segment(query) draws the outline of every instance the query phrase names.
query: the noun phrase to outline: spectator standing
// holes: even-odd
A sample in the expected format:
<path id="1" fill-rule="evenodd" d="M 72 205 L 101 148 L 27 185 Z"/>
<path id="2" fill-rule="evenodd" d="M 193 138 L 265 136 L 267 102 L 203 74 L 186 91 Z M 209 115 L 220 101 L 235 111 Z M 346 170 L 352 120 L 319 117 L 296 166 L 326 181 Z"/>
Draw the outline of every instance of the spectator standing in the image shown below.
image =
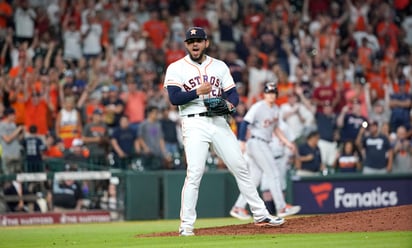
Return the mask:
<path id="1" fill-rule="evenodd" d="M 167 153 L 165 143 L 163 130 L 158 118 L 159 113 L 159 109 L 155 106 L 151 106 L 147 108 L 147 118 L 140 124 L 139 129 L 138 136 L 139 142 L 141 149 L 142 155 L 142 163 L 145 169 L 150 170 L 158 170 L 165 169 L 165 165 L 171 163 L 171 154 Z"/>
<path id="2" fill-rule="evenodd" d="M 309 100 L 304 96 L 303 89 L 297 86 L 296 91 L 301 98 L 303 103 L 306 105 L 309 110 L 313 113 L 315 121 L 315 125 L 319 133 L 319 137 L 318 146 L 320 150 L 322 163 L 326 166 L 330 167 L 334 164 L 338 148 L 337 147 L 337 137 L 338 133 L 337 126 L 337 118 L 330 101 L 326 101 L 323 103 L 322 112 L 316 112 L 316 106 L 313 106 Z"/>
<path id="3" fill-rule="evenodd" d="M 20 140 L 23 132 L 24 128 L 23 126 L 16 126 L 15 121 L 15 112 L 13 108 L 8 108 L 3 112 L 4 117 L 0 124 L 0 144 L 2 148 L 2 172 L 6 175 L 18 173 L 23 171 L 22 165 Z"/>
<path id="4" fill-rule="evenodd" d="M 398 79 L 398 87 L 399 91 L 394 93 L 390 95 L 390 99 L 389 104 L 391 109 L 390 124 L 391 131 L 394 133 L 399 126 L 404 126 L 408 129 L 412 128 L 411 127 L 410 116 L 410 112 L 412 104 L 412 98 L 411 94 L 407 92 L 406 87 L 406 81 L 403 79 Z"/>
<path id="5" fill-rule="evenodd" d="M 64 59 L 69 60 L 75 61 L 75 65 L 80 60 L 83 54 L 82 53 L 82 38 L 80 30 L 77 29 L 74 21 L 65 20 L 63 23 L 62 32 L 63 30 L 63 40 L 64 48 L 63 55 Z"/>
<path id="6" fill-rule="evenodd" d="M 27 131 L 31 127 L 29 126 L 35 125 L 37 129 L 37 134 L 44 136 L 49 132 L 48 119 L 49 113 L 54 111 L 54 107 L 49 99 L 49 92 L 37 92 L 33 90 L 29 94 L 29 89 L 25 86 L 25 118 L 24 123 Z"/>
<path id="7" fill-rule="evenodd" d="M 296 166 L 296 176 L 315 176 L 320 174 L 325 168 L 324 164 L 322 164 L 320 149 L 318 148 L 319 134 L 317 131 L 313 131 L 308 135 L 305 143 L 301 144 L 298 148 L 298 156 Z"/>
<path id="8" fill-rule="evenodd" d="M 322 113 L 323 111 L 322 110 L 324 106 L 324 101 L 329 101 L 334 109 L 337 104 L 339 99 L 337 95 L 336 91 L 333 87 L 330 80 L 327 77 L 327 72 L 323 70 L 321 70 L 317 76 L 317 81 L 319 84 L 319 86 L 315 87 L 313 91 L 312 99 L 315 104 L 316 104 L 318 113 Z"/>
<path id="9" fill-rule="evenodd" d="M 104 107 L 105 118 L 105 122 L 108 126 L 111 130 L 112 129 L 119 126 L 120 117 L 121 117 L 124 111 L 124 103 L 120 98 L 119 94 L 119 90 L 116 86 L 112 85 L 107 88 L 108 93 L 108 97 L 102 99 L 102 103 Z M 106 91 L 106 89 L 103 90 Z"/>
<path id="10" fill-rule="evenodd" d="M 6 36 L 7 32 L 7 28 L 9 27 L 10 22 L 13 15 L 13 10 L 12 6 L 7 2 L 9 1 L 1 0 L 0 1 L 0 40 L 3 40 Z"/>
<path id="11" fill-rule="evenodd" d="M 169 116 L 171 106 L 168 108 L 164 108 L 162 111 L 160 122 L 164 136 L 165 149 L 167 153 L 175 159 L 172 164 L 169 163 L 168 167 L 176 169 L 182 168 L 181 149 L 181 145 L 179 140 L 178 127 L 180 123 L 179 119 L 175 119 L 171 116 Z"/>
<path id="12" fill-rule="evenodd" d="M 371 97 L 370 96 L 372 93 L 369 85 L 368 82 L 365 86 L 365 100 L 368 111 L 368 118 L 370 119 L 378 122 L 380 129 L 385 123 L 389 123 L 391 114 L 390 106 L 389 104 L 390 98 L 389 89 L 387 85 L 381 85 L 379 86 L 384 88 L 384 99 L 379 99 L 374 102 L 371 101 Z"/>
<path id="13" fill-rule="evenodd" d="M 114 161 L 114 167 L 124 170 L 128 168 L 132 158 L 135 154 L 140 152 L 140 147 L 139 142 L 137 138 L 137 133 L 129 127 L 129 121 L 127 115 L 122 115 L 120 118 L 120 125 L 114 129 L 113 133 L 110 140 L 113 151 Z"/>
<path id="14" fill-rule="evenodd" d="M 43 159 L 42 155 L 46 148 L 45 144 L 42 139 L 38 136 L 37 132 L 37 128 L 35 125 L 31 125 L 28 130 L 29 132 L 27 136 L 22 140 L 22 144 L 25 155 L 25 172 L 44 172 L 43 163 Z"/>
<path id="15" fill-rule="evenodd" d="M 24 93 L 25 85 L 22 81 L 21 78 L 14 78 L 11 86 L 8 92 L 9 94 L 9 100 L 11 107 L 15 110 L 16 114 L 16 119 L 15 121 L 16 125 L 23 125 L 25 120 L 25 103 L 26 101 Z"/>
<path id="16" fill-rule="evenodd" d="M 159 13 L 157 9 L 154 9 L 150 11 L 150 19 L 143 23 L 144 36 L 148 37 L 149 39 L 153 44 L 154 48 L 159 49 L 161 49 L 163 45 L 164 41 L 168 40 L 169 34 L 169 29 L 165 22 L 164 21 L 160 19 Z"/>
<path id="17" fill-rule="evenodd" d="M 98 57 L 102 51 L 102 47 L 100 42 L 102 34 L 102 27 L 94 13 L 88 13 L 87 16 L 87 21 L 83 23 L 82 23 L 80 31 L 82 36 L 82 38 L 83 56 L 87 59 L 94 58 Z"/>
<path id="18" fill-rule="evenodd" d="M 411 138 L 408 138 L 406 128 L 403 126 L 399 126 L 396 131 L 396 137 L 392 144 L 394 157 L 393 162 L 393 167 L 392 172 L 397 173 L 412 173 L 412 142 Z"/>
<path id="19" fill-rule="evenodd" d="M 18 6 L 15 11 L 14 15 L 15 33 L 15 37 L 17 42 L 21 42 L 28 41 L 29 45 L 33 40 L 35 33 L 35 20 L 37 17 L 36 13 L 30 6 L 30 4 L 28 0 L 22 0 L 18 5 Z"/>
<path id="20" fill-rule="evenodd" d="M 314 120 L 314 116 L 312 112 L 308 109 L 306 105 L 299 101 L 299 96 L 294 92 L 290 92 L 288 95 L 288 101 L 280 106 L 280 116 L 282 119 L 288 126 L 291 131 L 294 135 L 292 141 L 297 143 L 301 142 L 308 133 L 308 131 L 313 124 Z"/>
<path id="21" fill-rule="evenodd" d="M 392 168 L 393 156 L 393 152 L 388 138 L 384 135 L 380 133 L 377 121 L 370 121 L 368 125 L 364 125 L 360 130 L 358 136 L 356 140 L 357 145 L 361 151 L 364 159 L 363 166 L 363 174 L 386 174 L 391 172 Z M 368 133 L 365 131 L 368 130 Z"/>
<path id="22" fill-rule="evenodd" d="M 138 127 L 141 122 L 145 119 L 145 110 L 146 106 L 147 96 L 146 92 L 138 89 L 137 83 L 133 74 L 129 74 L 126 78 L 127 88 L 127 92 L 125 92 L 120 96 L 124 103 L 124 114 L 128 116 L 130 124 L 133 130 L 138 131 Z"/>
<path id="23" fill-rule="evenodd" d="M 337 125 L 340 130 L 340 142 L 343 142 L 349 140 L 355 141 L 360 130 L 362 126 L 361 126 L 363 122 L 367 121 L 367 119 L 361 115 L 361 104 L 357 101 L 348 104 L 343 107 L 341 112 L 338 116 L 337 121 Z"/>
<path id="24" fill-rule="evenodd" d="M 96 164 L 100 166 L 107 166 L 106 159 L 106 155 L 109 151 L 109 145 L 110 145 L 108 137 L 108 130 L 107 126 L 103 121 L 102 117 L 103 113 L 101 109 L 95 109 L 92 115 L 92 119 L 91 123 L 86 124 L 83 130 L 82 140 L 83 140 L 90 153 L 89 162 L 90 160 L 92 164 Z"/>
<path id="25" fill-rule="evenodd" d="M 73 139 L 80 137 L 82 132 L 82 125 L 80 112 L 75 108 L 75 103 L 73 97 L 66 97 L 63 104 L 63 108 L 59 112 L 56 119 L 55 126 L 55 134 L 63 140 L 66 149 L 71 147 Z"/>

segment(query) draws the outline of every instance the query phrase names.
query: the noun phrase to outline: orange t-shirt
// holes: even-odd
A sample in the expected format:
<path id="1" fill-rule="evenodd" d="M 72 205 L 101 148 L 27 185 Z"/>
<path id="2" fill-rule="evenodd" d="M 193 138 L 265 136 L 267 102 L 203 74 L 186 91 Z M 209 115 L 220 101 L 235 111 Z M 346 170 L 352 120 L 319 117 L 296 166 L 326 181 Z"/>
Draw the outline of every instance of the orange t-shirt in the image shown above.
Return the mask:
<path id="1" fill-rule="evenodd" d="M 383 85 L 386 84 L 385 79 L 380 72 L 368 72 L 366 76 L 368 83 L 369 81 L 370 87 L 371 89 L 375 90 L 379 99 L 383 99 L 384 97 L 385 92 L 383 88 Z"/>
<path id="2" fill-rule="evenodd" d="M 102 104 L 94 105 L 96 104 L 87 103 L 85 109 L 86 119 L 86 123 L 90 123 L 92 121 L 92 117 L 94 110 L 99 109 L 103 112 L 104 110 L 104 106 Z"/>
<path id="3" fill-rule="evenodd" d="M 363 67 L 366 70 L 370 69 L 371 65 L 371 61 L 372 49 L 368 48 L 370 47 L 364 47 L 362 46 L 358 48 L 358 56 L 359 62 Z"/>
<path id="4" fill-rule="evenodd" d="M 4 1 L 0 3 L 0 13 L 9 17 L 9 18 L 11 17 L 13 13 L 13 9 L 12 8 L 7 2 Z M 7 27 L 7 18 L 0 16 L 0 28 L 2 28 L 2 29 Z"/>
<path id="5" fill-rule="evenodd" d="M 57 145 L 55 145 L 50 147 L 43 153 L 43 154 L 48 157 L 58 158 L 62 158 L 64 155 L 63 153 Z"/>
<path id="6" fill-rule="evenodd" d="M 125 106 L 124 113 L 129 116 L 129 119 L 130 123 L 140 122 L 144 120 L 145 118 L 145 111 L 147 95 L 143 92 L 142 91 L 138 91 L 132 94 L 128 93 L 127 94 L 127 100 Z M 123 100 L 126 95 L 121 97 Z"/>
<path id="7" fill-rule="evenodd" d="M 19 92 L 11 91 L 9 96 L 10 100 L 11 98 L 15 98 L 15 99 L 11 105 L 15 111 L 16 118 L 15 121 L 16 124 L 20 125 L 24 124 L 25 120 L 25 105 L 24 94 L 23 92 Z"/>
<path id="8" fill-rule="evenodd" d="M 282 106 L 281 105 L 288 102 L 288 93 L 292 92 L 293 88 L 293 83 L 288 82 L 284 83 L 280 83 L 280 81 L 277 86 L 278 88 L 278 96 L 275 102 L 278 106 Z"/>
<path id="9" fill-rule="evenodd" d="M 143 30 L 147 32 L 155 47 L 156 48 L 161 48 L 164 40 L 169 30 L 167 26 L 163 21 L 154 20 L 150 20 L 146 22 L 145 22 L 143 26 Z"/>
<path id="10" fill-rule="evenodd" d="M 12 67 L 9 72 L 9 76 L 12 78 L 14 78 L 18 76 L 20 71 L 20 66 L 14 66 L 16 67 Z M 29 67 L 26 67 L 25 72 L 23 72 L 23 75 L 24 77 L 25 73 L 32 73 L 34 71 L 32 67 L 31 66 L 27 66 Z"/>
<path id="11" fill-rule="evenodd" d="M 38 134 L 44 135 L 48 133 L 48 107 L 47 103 L 43 100 L 39 100 L 39 103 L 36 105 L 33 104 L 31 99 L 29 99 L 25 104 L 25 126 L 27 130 L 32 125 L 36 125 L 38 130 Z"/>

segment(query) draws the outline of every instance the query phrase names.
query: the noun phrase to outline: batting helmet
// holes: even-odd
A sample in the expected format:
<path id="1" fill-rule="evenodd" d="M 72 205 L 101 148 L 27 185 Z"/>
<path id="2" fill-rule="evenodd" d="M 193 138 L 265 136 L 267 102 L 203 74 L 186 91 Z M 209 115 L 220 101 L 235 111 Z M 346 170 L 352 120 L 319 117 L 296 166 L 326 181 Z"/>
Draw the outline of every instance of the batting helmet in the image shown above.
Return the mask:
<path id="1" fill-rule="evenodd" d="M 278 94 L 278 91 L 276 83 L 272 82 L 268 82 L 267 84 L 266 82 L 264 89 L 264 93 L 273 93 Z"/>

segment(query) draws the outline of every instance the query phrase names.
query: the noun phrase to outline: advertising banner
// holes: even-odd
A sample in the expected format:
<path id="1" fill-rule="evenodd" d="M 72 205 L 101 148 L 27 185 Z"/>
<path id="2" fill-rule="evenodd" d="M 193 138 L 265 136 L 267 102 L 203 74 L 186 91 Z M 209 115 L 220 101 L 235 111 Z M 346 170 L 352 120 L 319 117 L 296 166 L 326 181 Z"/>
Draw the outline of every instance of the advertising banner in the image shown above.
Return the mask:
<path id="1" fill-rule="evenodd" d="M 0 226 L 11 226 L 32 225 L 55 224 L 83 223 L 110 222 L 111 220 L 110 212 L 106 211 L 86 211 L 84 212 L 76 212 L 54 213 L 26 213 L 6 214 L 0 215 Z"/>
<path id="2" fill-rule="evenodd" d="M 324 177 L 325 181 L 315 180 L 303 180 L 293 181 L 293 204 L 302 206 L 301 214 L 328 213 L 354 211 L 357 210 L 363 210 L 401 205 L 412 204 L 412 179 L 391 179 L 343 180 L 328 180 Z"/>

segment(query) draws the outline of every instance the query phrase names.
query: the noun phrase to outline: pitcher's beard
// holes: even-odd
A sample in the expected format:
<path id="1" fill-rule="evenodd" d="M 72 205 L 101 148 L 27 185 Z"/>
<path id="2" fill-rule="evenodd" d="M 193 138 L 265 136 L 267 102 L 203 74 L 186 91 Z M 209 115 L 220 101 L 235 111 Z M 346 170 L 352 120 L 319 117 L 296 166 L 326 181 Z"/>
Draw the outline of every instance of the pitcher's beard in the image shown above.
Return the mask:
<path id="1" fill-rule="evenodd" d="M 199 64 L 201 64 L 202 63 L 204 59 L 205 51 L 202 51 L 199 55 L 198 57 L 193 57 L 192 54 L 189 53 L 190 59 L 195 62 Z"/>

